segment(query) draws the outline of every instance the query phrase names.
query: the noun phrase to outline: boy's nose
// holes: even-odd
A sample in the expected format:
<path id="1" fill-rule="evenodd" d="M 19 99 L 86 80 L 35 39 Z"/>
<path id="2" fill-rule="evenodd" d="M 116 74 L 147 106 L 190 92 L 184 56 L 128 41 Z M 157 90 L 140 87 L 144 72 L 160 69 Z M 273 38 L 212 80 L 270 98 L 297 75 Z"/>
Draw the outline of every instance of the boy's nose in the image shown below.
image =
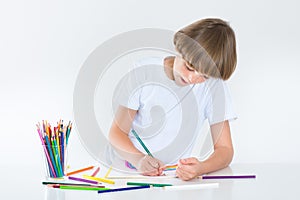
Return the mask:
<path id="1" fill-rule="evenodd" d="M 191 83 L 193 82 L 193 77 L 190 73 L 188 76 L 188 80 L 190 84 Z"/>
<path id="2" fill-rule="evenodd" d="M 201 76 L 198 76 L 194 74 L 190 73 L 188 76 L 188 79 L 189 83 L 200 83 L 206 80 Z"/>

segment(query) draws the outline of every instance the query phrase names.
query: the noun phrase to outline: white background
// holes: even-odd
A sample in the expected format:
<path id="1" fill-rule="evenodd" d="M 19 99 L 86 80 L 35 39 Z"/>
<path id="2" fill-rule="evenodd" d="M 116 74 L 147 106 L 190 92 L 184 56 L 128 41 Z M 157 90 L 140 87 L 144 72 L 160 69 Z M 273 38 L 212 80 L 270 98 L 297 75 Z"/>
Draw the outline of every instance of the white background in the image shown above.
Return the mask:
<path id="1" fill-rule="evenodd" d="M 18 165 L 21 161 L 25 166 L 41 165 L 41 154 L 40 143 L 35 127 L 35 123 L 47 118 L 53 124 L 60 118 L 67 120 L 73 120 L 73 91 L 77 75 L 81 66 L 90 53 L 103 42 L 120 33 L 140 28 L 161 28 L 175 31 L 199 19 L 206 17 L 219 17 L 229 21 L 235 31 L 238 45 L 238 66 L 234 74 L 228 82 L 232 94 L 239 119 L 232 123 L 232 133 L 235 149 L 234 163 L 275 163 L 279 162 L 300 163 L 300 139 L 298 126 L 300 110 L 299 78 L 300 70 L 300 49 L 299 4 L 296 0 L 276 1 L 267 0 L 263 1 L 255 0 L 245 2 L 241 1 L 181 1 L 167 0 L 163 1 L 119 0 L 101 1 L 91 0 L 81 1 L 71 0 L 67 1 L 55 0 L 50 1 L 30 0 L 25 1 L 17 0 L 0 2 L 0 150 L 1 165 Z M 71 150 L 68 155 L 74 166 L 81 166 L 93 161 L 82 146 L 74 129 L 70 138 Z"/>

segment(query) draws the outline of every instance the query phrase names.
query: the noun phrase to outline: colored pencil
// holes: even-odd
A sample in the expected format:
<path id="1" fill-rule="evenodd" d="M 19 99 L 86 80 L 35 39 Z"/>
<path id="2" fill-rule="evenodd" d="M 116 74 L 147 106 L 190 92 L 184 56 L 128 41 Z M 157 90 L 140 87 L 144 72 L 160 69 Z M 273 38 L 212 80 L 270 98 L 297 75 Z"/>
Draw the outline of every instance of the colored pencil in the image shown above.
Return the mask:
<path id="1" fill-rule="evenodd" d="M 110 176 L 106 178 L 111 179 L 149 179 L 147 180 L 152 179 L 170 179 L 175 178 L 174 174 L 173 176 L 169 175 L 153 176 L 154 177 L 150 176 L 134 175 L 130 175 L 128 176 Z"/>
<path id="2" fill-rule="evenodd" d="M 85 168 L 80 169 L 70 172 L 69 171 L 66 175 L 68 176 L 82 172 L 89 170 L 94 168 L 94 166 L 90 166 Z"/>
<path id="3" fill-rule="evenodd" d="M 98 184 L 98 182 L 96 181 L 84 179 L 70 176 L 69 175 L 68 179 L 77 181 L 84 182 L 92 184 Z"/>
<path id="4" fill-rule="evenodd" d="M 107 178 L 109 175 L 112 169 L 112 167 L 111 165 L 104 177 L 105 178 Z"/>
<path id="5" fill-rule="evenodd" d="M 45 155 L 45 158 L 47 162 L 46 164 L 48 169 L 49 176 L 55 178 L 64 176 L 66 147 L 67 145 L 66 137 L 66 133 L 67 127 L 63 125 L 63 120 L 59 120 L 57 127 L 53 127 L 53 131 L 52 132 L 51 127 L 50 122 L 49 124 L 47 120 L 42 120 L 42 126 L 39 121 L 37 125 L 37 130 L 43 146 Z M 68 137 L 69 137 L 71 129 L 72 124 L 69 121 L 68 130 Z"/>
<path id="6" fill-rule="evenodd" d="M 208 175 L 206 176 L 201 176 L 198 178 L 205 179 L 243 179 L 256 178 L 256 175 Z"/>
<path id="7" fill-rule="evenodd" d="M 177 164 L 175 165 L 166 165 L 165 168 L 177 168 L 178 165 Z"/>
<path id="8" fill-rule="evenodd" d="M 94 180 L 100 182 L 108 183 L 109 184 L 115 184 L 115 181 L 108 179 L 104 178 L 94 177 L 86 175 L 83 175 L 83 178 L 90 180 Z"/>
<path id="9" fill-rule="evenodd" d="M 59 158 L 59 162 L 60 164 L 62 160 L 61 157 L 60 144 L 59 133 L 59 129 L 55 127 L 54 128 L 54 137 L 55 139 L 54 140 L 56 144 L 57 148 L 57 150 Z"/>
<path id="10" fill-rule="evenodd" d="M 167 165 L 165 166 L 165 170 L 163 171 L 167 171 L 176 170 L 178 165 L 177 164 L 175 165 Z"/>
<path id="11" fill-rule="evenodd" d="M 168 168 L 164 169 L 164 171 L 173 171 L 177 169 L 178 168 Z"/>
<path id="12" fill-rule="evenodd" d="M 42 184 L 45 185 L 66 185 L 81 186 L 94 186 L 99 187 L 103 187 L 105 186 L 99 185 L 86 184 L 82 183 L 73 183 L 65 182 L 49 181 L 43 181 Z"/>
<path id="13" fill-rule="evenodd" d="M 82 185 L 68 184 L 47 184 L 47 187 L 58 188 L 60 188 L 61 185 L 66 186 L 81 187 L 96 188 L 105 188 L 105 186 L 100 186 L 90 185 L 92 186 L 86 185 Z"/>
<path id="14" fill-rule="evenodd" d="M 64 160 L 65 154 L 64 156 L 65 152 L 64 137 L 64 133 L 62 132 L 60 132 L 60 136 L 61 146 L 61 160 L 63 172 L 65 168 L 64 164 Z"/>
<path id="15" fill-rule="evenodd" d="M 147 186 L 160 187 L 169 186 L 173 186 L 172 184 L 168 184 L 156 183 L 150 183 L 136 182 L 127 182 L 127 185 L 131 185 L 142 186 Z"/>
<path id="16" fill-rule="evenodd" d="M 51 144 L 50 146 L 52 150 L 55 163 L 57 171 L 57 173 L 58 177 L 62 177 L 62 173 L 61 175 L 60 171 L 57 158 L 57 154 L 55 150 L 54 140 L 53 137 L 50 137 L 50 144 Z"/>
<path id="17" fill-rule="evenodd" d="M 108 193 L 112 192 L 127 191 L 133 190 L 146 189 L 151 187 L 148 185 L 146 185 L 144 186 L 129 187 L 123 188 L 117 188 L 113 189 L 105 190 L 98 191 L 98 193 Z"/>
<path id="18" fill-rule="evenodd" d="M 42 121 L 43 133 L 46 133 L 45 128 L 45 124 L 43 119 Z"/>
<path id="19" fill-rule="evenodd" d="M 54 146 L 51 146 L 55 149 L 54 150 L 56 156 L 55 157 L 58 167 L 59 171 L 58 169 L 60 177 L 64 176 L 64 173 L 62 169 L 60 157 L 58 148 L 55 137 L 54 135 L 53 140 Z"/>
<path id="20" fill-rule="evenodd" d="M 91 176 L 94 177 L 95 177 L 100 170 L 100 167 L 96 167 L 98 168 L 93 172 Z"/>
<path id="21" fill-rule="evenodd" d="M 72 186 L 64 185 L 60 185 L 59 188 L 62 189 L 78 190 L 94 190 L 98 191 L 103 190 L 109 190 L 109 188 L 95 187 L 79 186 Z"/>
<path id="22" fill-rule="evenodd" d="M 69 120 L 69 123 L 67 127 L 66 141 L 66 144 L 68 144 L 69 136 L 72 128 L 72 124 Z"/>
<path id="23" fill-rule="evenodd" d="M 58 177 L 59 175 L 57 167 L 53 153 L 51 146 L 51 144 L 47 135 L 45 135 L 45 139 L 47 148 L 48 148 L 48 152 L 52 161 L 52 163 L 54 167 L 55 173 L 55 177 Z"/>
<path id="24" fill-rule="evenodd" d="M 50 165 L 50 169 L 49 170 L 52 176 L 54 177 L 56 176 L 55 171 L 54 169 L 51 161 L 50 158 L 47 148 L 45 145 L 42 134 L 38 125 L 37 124 L 38 128 L 38 131 L 40 139 L 41 140 L 44 151 L 45 154 L 47 159 L 48 165 L 49 167 Z"/>
<path id="25" fill-rule="evenodd" d="M 132 132 L 136 138 L 142 146 L 149 156 L 153 157 L 153 156 L 144 143 L 138 135 L 134 129 L 132 129 Z"/>

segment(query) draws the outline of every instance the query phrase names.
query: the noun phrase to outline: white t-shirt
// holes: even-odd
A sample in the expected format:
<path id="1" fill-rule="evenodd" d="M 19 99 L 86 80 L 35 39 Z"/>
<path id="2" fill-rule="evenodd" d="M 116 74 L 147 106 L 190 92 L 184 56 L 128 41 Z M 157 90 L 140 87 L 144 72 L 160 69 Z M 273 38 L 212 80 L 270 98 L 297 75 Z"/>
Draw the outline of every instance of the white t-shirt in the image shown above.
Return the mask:
<path id="1" fill-rule="evenodd" d="M 231 98 L 226 84 L 223 80 L 211 78 L 202 83 L 182 87 L 176 85 L 174 81 L 169 79 L 164 71 L 163 62 L 165 58 L 155 57 L 149 57 L 136 62 L 134 69 L 122 80 L 120 89 L 115 94 L 114 100 L 116 105 L 121 105 L 137 111 L 132 127 L 138 134 L 153 155 L 165 163 L 177 163 L 178 159 L 186 157 L 190 157 L 196 139 L 202 127 L 205 120 L 207 119 L 210 125 L 227 120 L 235 119 L 236 115 L 233 109 Z M 142 146 L 130 131 L 129 136 L 135 147 L 146 154 Z"/>

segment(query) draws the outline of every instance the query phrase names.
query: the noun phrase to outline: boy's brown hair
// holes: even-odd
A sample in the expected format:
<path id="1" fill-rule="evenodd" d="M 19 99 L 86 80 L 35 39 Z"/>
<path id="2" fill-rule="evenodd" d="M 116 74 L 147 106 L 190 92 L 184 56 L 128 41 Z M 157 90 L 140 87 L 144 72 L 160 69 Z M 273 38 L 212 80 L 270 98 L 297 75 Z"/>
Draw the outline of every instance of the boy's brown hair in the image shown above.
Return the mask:
<path id="1" fill-rule="evenodd" d="M 225 80 L 229 79 L 236 67 L 237 60 L 235 35 L 233 30 L 228 24 L 228 23 L 220 19 L 214 18 L 206 18 L 193 23 L 190 25 L 180 30 L 174 35 L 174 39 L 173 41 L 176 49 L 189 64 L 193 67 L 199 72 L 208 76 Z"/>

